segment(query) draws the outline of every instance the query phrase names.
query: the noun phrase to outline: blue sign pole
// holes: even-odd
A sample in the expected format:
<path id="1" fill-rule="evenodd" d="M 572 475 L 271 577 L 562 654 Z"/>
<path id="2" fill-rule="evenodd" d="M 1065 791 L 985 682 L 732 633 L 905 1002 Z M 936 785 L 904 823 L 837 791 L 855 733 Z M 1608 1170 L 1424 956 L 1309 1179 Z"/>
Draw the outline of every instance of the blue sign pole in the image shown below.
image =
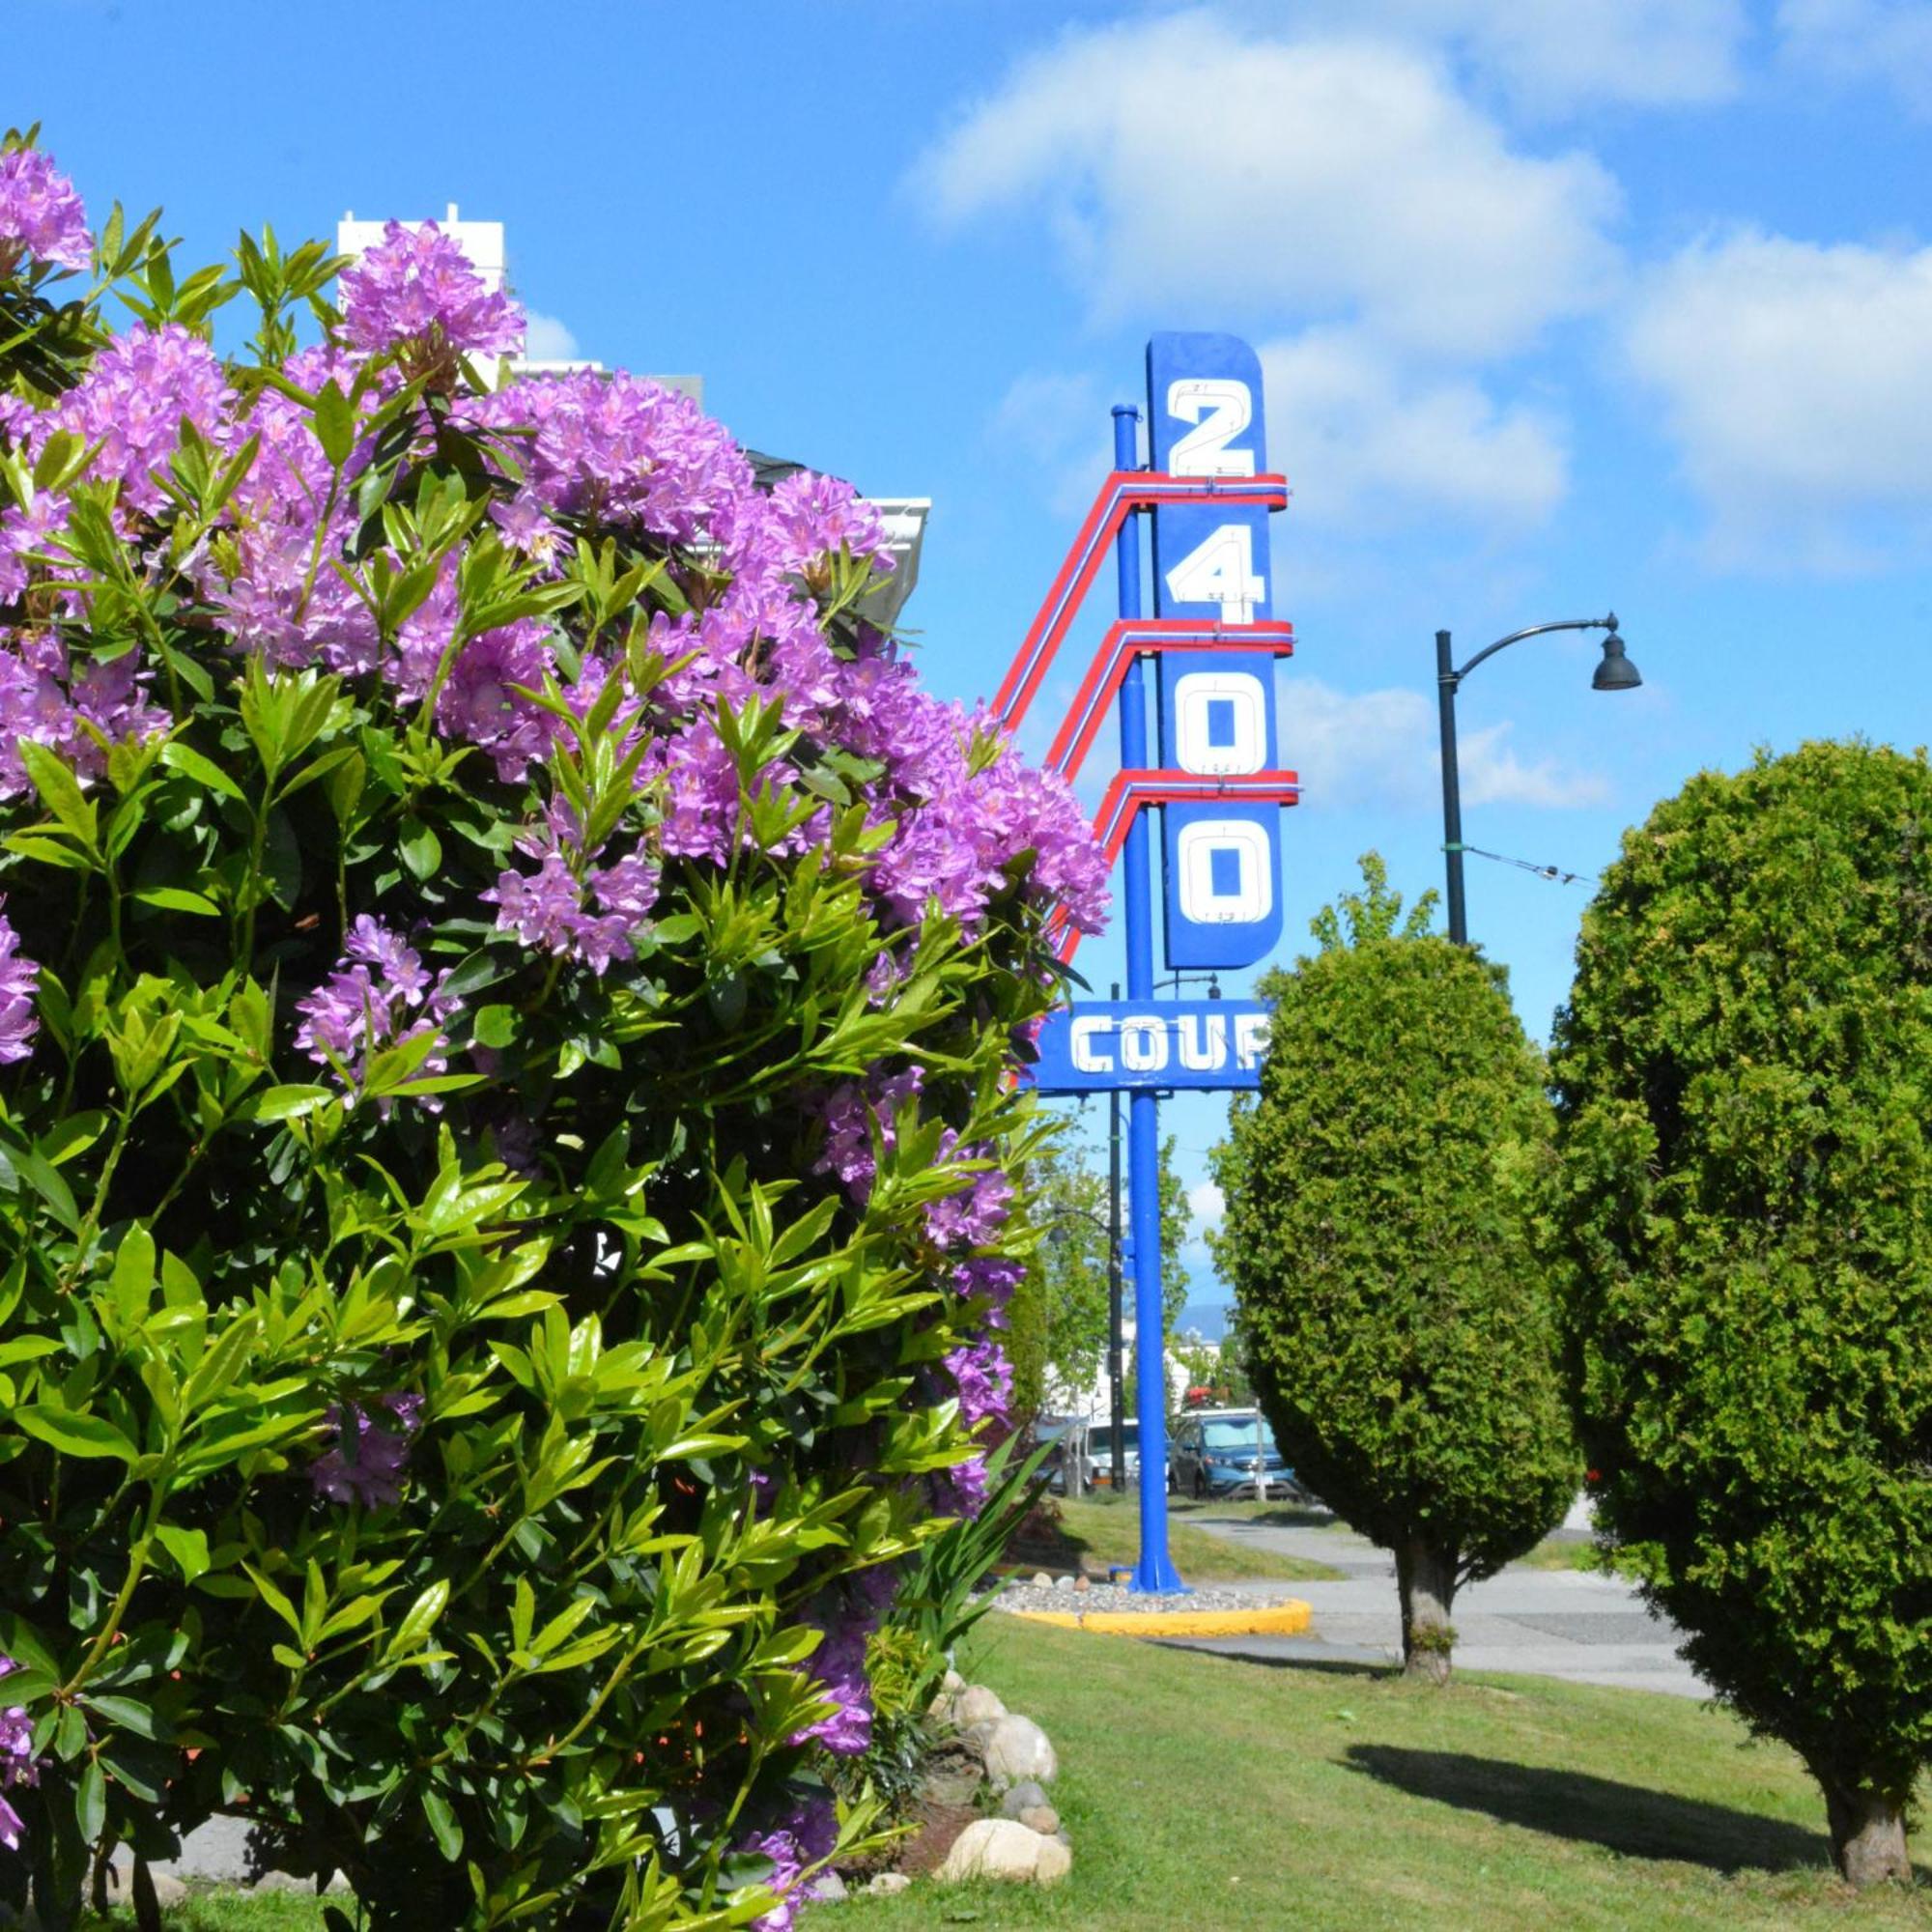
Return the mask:
<path id="1" fill-rule="evenodd" d="M 1130 1101 L 1128 1160 L 1137 1336 L 1137 1401 L 1140 1482 L 1140 1551 L 1132 1587 L 1138 1592 L 1162 1593 L 1185 1589 L 1168 1554 L 1166 1386 L 1158 1158 L 1157 1097 L 1151 1092 L 1134 1092 Z M 1122 853 L 1128 1000 L 1146 1003 L 1153 994 L 1152 902 L 1147 815 L 1136 812 Z M 1147 769 L 1148 744 L 1144 673 L 1138 656 L 1127 669 L 1121 693 L 1121 754 L 1123 770 Z M 1141 617 L 1141 565 L 1137 522 L 1129 517 L 1117 541 L 1119 614 L 1123 620 Z M 1139 468 L 1135 427 L 1140 412 L 1131 406 L 1113 407 L 1116 470 Z"/>

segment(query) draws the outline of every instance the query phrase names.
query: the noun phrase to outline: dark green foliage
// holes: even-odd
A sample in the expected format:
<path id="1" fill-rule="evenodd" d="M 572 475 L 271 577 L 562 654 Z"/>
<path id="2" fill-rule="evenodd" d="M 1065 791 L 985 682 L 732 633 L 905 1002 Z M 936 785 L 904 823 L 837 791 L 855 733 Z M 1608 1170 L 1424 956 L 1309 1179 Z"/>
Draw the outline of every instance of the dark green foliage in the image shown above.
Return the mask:
<path id="1" fill-rule="evenodd" d="M 1510 1009 L 1501 970 L 1424 931 L 1427 899 L 1404 923 L 1375 854 L 1362 862 L 1368 887 L 1315 922 L 1321 952 L 1262 982 L 1275 1012 L 1259 1098 L 1237 1107 L 1214 1168 L 1229 1204 L 1215 1257 L 1237 1292 L 1245 1359 L 1284 1452 L 1301 1480 L 1361 1532 L 1399 1553 L 1424 1545 L 1444 1560 L 1447 1585 L 1490 1574 L 1536 1542 L 1561 1515 L 1579 1474 L 1562 1399 L 1547 1278 L 1531 1248 L 1523 1187 L 1546 1164 L 1551 1128 L 1539 1058 Z"/>
<path id="2" fill-rule="evenodd" d="M 1577 1348 L 1586 1445 L 1600 1475 L 1601 1520 L 1654 1598 L 1690 1633 L 1690 1656 L 1744 1717 L 1803 1753 L 1837 1806 L 1860 1792 L 1903 1800 L 1932 1746 L 1932 1175 L 1924 1125 L 1932 1065 L 1932 780 L 1924 760 L 1868 745 L 1816 743 L 1732 776 L 1701 774 L 1632 834 L 1584 922 L 1573 1000 L 1559 1019 L 1554 1059 L 1565 1162 L 1560 1222 L 1577 1270 L 1568 1314 Z"/>

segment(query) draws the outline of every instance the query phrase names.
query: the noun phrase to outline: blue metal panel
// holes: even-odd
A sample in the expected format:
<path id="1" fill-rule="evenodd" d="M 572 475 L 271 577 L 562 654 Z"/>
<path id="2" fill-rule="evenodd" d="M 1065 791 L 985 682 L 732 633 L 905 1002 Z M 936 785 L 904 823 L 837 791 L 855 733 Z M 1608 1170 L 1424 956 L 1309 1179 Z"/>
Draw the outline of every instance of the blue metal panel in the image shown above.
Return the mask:
<path id="1" fill-rule="evenodd" d="M 1147 352 L 1151 469 L 1161 472 L 1196 475 L 1252 475 L 1266 471 L 1261 367 L 1252 347 L 1233 335 L 1209 332 L 1160 332 L 1151 338 Z"/>
<path id="2" fill-rule="evenodd" d="M 1039 1035 L 1038 1059 L 1028 1074 L 1041 1094 L 1082 1094 L 1126 1089 L 1150 1093 L 1183 1090 L 1236 1091 L 1258 1088 L 1260 1064 L 1265 1049 L 1267 1009 L 1257 1002 L 1237 1000 L 1151 1001 L 1085 1002 L 1050 1014 Z"/>
<path id="3" fill-rule="evenodd" d="M 1169 970 L 1236 970 L 1265 957 L 1281 937 L 1279 807 L 1164 807 L 1165 957 Z M 1266 469 L 1261 369 L 1252 348 L 1231 335 L 1165 332 L 1151 338 L 1148 354 L 1151 448 L 1155 469 L 1195 475 L 1251 475 Z M 1163 656 L 1158 665 L 1162 768 L 1203 775 L 1239 775 L 1277 768 L 1274 679 L 1270 664 L 1249 655 Z M 1153 513 L 1154 614 L 1245 624 L 1273 616 L 1273 587 L 1266 510 L 1207 503 L 1162 505 Z"/>
<path id="4" fill-rule="evenodd" d="M 1170 971 L 1218 970 L 1244 967 L 1265 958 L 1278 945 L 1283 930 L 1277 805 L 1170 804 L 1163 808 L 1166 963 Z"/>
<path id="5" fill-rule="evenodd" d="M 1165 654 L 1156 661 L 1160 715 L 1159 748 L 1162 770 L 1195 775 L 1238 776 L 1275 769 L 1278 761 L 1274 665 L 1271 659 L 1252 653 L 1190 652 Z"/>

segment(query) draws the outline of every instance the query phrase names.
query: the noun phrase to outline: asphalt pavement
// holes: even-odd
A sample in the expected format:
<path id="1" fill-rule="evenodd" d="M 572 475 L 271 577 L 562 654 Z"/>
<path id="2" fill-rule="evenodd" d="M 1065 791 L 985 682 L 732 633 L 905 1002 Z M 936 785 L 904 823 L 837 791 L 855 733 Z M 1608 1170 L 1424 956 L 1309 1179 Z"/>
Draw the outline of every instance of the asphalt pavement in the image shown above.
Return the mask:
<path id="1" fill-rule="evenodd" d="M 1455 1663 L 1459 1669 L 1518 1673 L 1702 1698 L 1711 1690 L 1677 1654 L 1680 1634 L 1668 1621 L 1650 1613 L 1632 1585 L 1612 1575 L 1590 1571 L 1542 1570 L 1513 1565 L 1494 1577 L 1463 1587 L 1454 1602 Z M 1270 1596 L 1288 1589 L 1313 1606 L 1313 1630 L 1307 1636 L 1184 1639 L 1186 1647 L 1264 1660 L 1380 1663 L 1401 1661 L 1400 1620 L 1392 1559 L 1389 1553 L 1329 1520 L 1298 1521 L 1285 1505 L 1268 1513 L 1275 1520 L 1189 1512 L 1189 1523 L 1244 1546 L 1325 1563 L 1345 1574 L 1341 1580 L 1266 1584 Z"/>

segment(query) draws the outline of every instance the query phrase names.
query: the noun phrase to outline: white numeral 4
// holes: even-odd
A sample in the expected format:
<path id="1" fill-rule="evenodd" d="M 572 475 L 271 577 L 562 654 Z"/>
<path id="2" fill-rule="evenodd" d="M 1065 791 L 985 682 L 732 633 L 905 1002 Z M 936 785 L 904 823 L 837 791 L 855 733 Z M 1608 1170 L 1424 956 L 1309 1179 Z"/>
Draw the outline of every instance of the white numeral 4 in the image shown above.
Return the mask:
<path id="1" fill-rule="evenodd" d="M 1251 450 L 1230 450 L 1226 445 L 1251 424 L 1253 409 L 1249 385 L 1234 379 L 1183 378 L 1170 383 L 1166 408 L 1171 416 L 1199 425 L 1171 447 L 1169 473 L 1177 475 L 1255 475 L 1255 456 Z"/>
<path id="2" fill-rule="evenodd" d="M 1224 525 L 1166 572 L 1165 582 L 1173 603 L 1219 605 L 1223 623 L 1239 624 L 1253 623 L 1256 605 L 1268 597 L 1265 581 L 1254 568 L 1252 526 L 1244 523 Z"/>

